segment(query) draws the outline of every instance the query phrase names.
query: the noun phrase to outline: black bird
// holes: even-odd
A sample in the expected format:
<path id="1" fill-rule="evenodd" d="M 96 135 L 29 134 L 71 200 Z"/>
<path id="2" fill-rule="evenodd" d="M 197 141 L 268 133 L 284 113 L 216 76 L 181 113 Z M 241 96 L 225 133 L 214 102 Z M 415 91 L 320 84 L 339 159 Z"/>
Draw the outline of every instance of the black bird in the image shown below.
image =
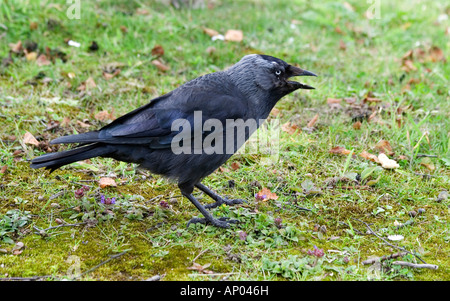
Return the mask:
<path id="1" fill-rule="evenodd" d="M 46 168 L 52 171 L 64 165 L 94 157 L 109 157 L 121 161 L 139 164 L 143 168 L 177 181 L 181 193 L 193 203 L 205 218 L 192 218 L 188 224 L 192 222 L 206 223 L 225 228 L 233 221 L 227 218 L 215 219 L 206 209 L 213 208 L 223 204 L 240 204 L 242 200 L 230 200 L 217 195 L 200 182 L 228 160 L 261 124 L 265 120 L 276 103 L 284 96 L 298 89 L 314 89 L 313 87 L 289 79 L 295 76 L 316 76 L 315 74 L 289 64 L 280 59 L 266 55 L 251 54 L 245 56 L 237 63 L 226 70 L 204 75 L 190 81 L 119 118 L 99 130 L 80 134 L 60 137 L 51 141 L 52 144 L 80 143 L 77 147 L 70 150 L 42 155 L 32 160 L 31 168 Z M 195 186 L 212 198 L 215 202 L 204 207 L 192 194 Z"/>

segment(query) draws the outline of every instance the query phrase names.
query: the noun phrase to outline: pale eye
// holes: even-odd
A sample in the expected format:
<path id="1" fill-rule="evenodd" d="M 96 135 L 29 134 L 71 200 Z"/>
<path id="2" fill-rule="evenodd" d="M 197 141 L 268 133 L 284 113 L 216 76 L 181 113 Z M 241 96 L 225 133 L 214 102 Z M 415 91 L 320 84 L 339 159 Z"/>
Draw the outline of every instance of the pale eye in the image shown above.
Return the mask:
<path id="1" fill-rule="evenodd" d="M 279 70 L 278 69 L 275 73 L 277 76 L 281 74 L 281 71 Z"/>

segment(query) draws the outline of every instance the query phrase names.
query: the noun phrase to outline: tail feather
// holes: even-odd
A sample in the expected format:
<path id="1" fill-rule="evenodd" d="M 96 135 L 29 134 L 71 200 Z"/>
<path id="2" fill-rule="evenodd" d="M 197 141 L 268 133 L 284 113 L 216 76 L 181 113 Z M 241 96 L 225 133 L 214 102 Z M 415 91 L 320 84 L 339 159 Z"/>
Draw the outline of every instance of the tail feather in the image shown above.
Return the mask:
<path id="1" fill-rule="evenodd" d="M 53 171 L 57 169 L 62 166 L 75 162 L 95 157 L 107 155 L 110 151 L 107 145 L 96 143 L 82 147 L 60 152 L 46 154 L 39 157 L 33 159 L 30 166 L 35 169 L 44 167 Z"/>
<path id="2" fill-rule="evenodd" d="M 55 139 L 50 142 L 52 144 L 57 144 L 76 143 L 91 143 L 98 142 L 99 140 L 99 136 L 98 138 L 99 132 L 97 131 L 93 131 L 91 132 L 83 133 L 81 134 L 71 135 L 59 137 Z"/>

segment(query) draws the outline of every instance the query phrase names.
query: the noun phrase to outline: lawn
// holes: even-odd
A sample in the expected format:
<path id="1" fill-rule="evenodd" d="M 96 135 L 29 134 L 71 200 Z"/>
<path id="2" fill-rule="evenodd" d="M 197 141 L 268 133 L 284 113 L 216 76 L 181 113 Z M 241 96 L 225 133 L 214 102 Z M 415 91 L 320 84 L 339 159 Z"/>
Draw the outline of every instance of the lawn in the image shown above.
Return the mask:
<path id="1" fill-rule="evenodd" d="M 176 7 L 159 1 L 39 1 L 0 0 L 0 279 L 55 280 L 65 279 L 92 280 L 325 280 L 450 280 L 450 214 L 448 193 L 450 188 L 450 94 L 449 83 L 450 7 L 447 1 L 212 1 L 206 1 L 203 8 Z M 301 80 L 317 89 L 296 91 L 279 102 L 269 117 L 267 130 L 276 134 L 270 144 L 274 154 L 245 152 L 236 155 L 203 182 L 222 195 L 247 200 L 243 205 L 219 207 L 211 210 L 215 217 L 228 216 L 240 221 L 226 230 L 196 223 L 186 227 L 187 221 L 201 214 L 179 191 L 175 184 L 130 164 L 102 158 L 95 158 L 66 166 L 52 173 L 29 168 L 29 160 L 39 155 L 69 147 L 48 144 L 56 137 L 95 129 L 198 76 L 225 69 L 250 53 L 262 53 L 278 57 L 319 75 Z M 395 161 L 387 165 L 380 161 L 380 153 Z M 211 201 L 197 190 L 194 194 L 203 202 Z M 243 33 L 230 36 L 229 29 Z"/>

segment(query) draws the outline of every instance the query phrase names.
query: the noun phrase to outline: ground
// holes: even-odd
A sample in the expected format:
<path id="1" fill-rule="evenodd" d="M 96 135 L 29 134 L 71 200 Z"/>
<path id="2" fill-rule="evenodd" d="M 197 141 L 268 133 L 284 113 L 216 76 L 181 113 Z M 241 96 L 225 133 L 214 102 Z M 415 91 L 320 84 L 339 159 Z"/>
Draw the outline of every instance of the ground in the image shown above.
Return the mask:
<path id="1" fill-rule="evenodd" d="M 68 3 L 64 1 L 0 1 L 0 135 L 1 139 L 0 190 L 0 279 L 21 279 L 144 280 L 155 276 L 167 280 L 450 280 L 449 182 L 450 170 L 448 48 L 450 7 L 446 1 L 347 1 L 205 1 L 205 8 L 193 9 L 149 1 L 85 1 Z M 97 158 L 66 166 L 52 173 L 30 169 L 28 160 L 42 154 L 67 148 L 48 144 L 50 140 L 62 135 L 93 130 L 198 76 L 227 68 L 248 53 L 262 53 L 275 56 L 320 75 L 302 80 L 317 89 L 296 92 L 284 98 L 274 109 L 268 121 L 270 133 L 277 135 L 270 145 L 276 156 L 269 157 L 265 152 L 238 154 L 205 180 L 205 184 L 221 194 L 247 200 L 243 205 L 218 207 L 212 210 L 215 217 L 228 216 L 240 222 L 225 230 L 199 224 L 186 227 L 187 221 L 200 214 L 191 203 L 180 195 L 176 185 L 129 164 Z M 434 269 L 396 265 L 395 261 L 438 266 Z M 383 153 L 393 160 L 394 169 L 382 164 L 377 157 Z M 210 202 L 209 198 L 196 191 L 202 202 Z M 364 261 L 391 255 L 368 264 Z"/>

